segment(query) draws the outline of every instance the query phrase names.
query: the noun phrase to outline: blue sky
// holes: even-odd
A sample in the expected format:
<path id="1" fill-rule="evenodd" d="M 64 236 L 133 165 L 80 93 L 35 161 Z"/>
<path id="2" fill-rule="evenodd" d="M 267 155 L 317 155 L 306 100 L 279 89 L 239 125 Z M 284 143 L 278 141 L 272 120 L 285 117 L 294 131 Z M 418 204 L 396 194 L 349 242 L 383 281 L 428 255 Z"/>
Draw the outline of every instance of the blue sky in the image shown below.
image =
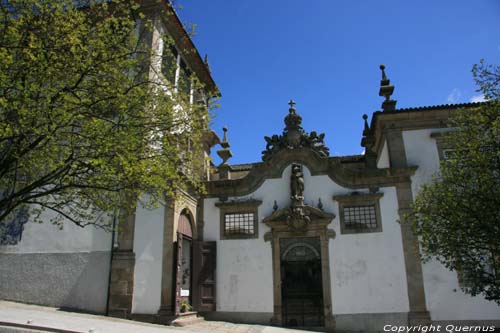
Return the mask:
<path id="1" fill-rule="evenodd" d="M 288 111 L 288 99 L 295 99 L 298 113 L 302 115 L 304 130 L 326 133 L 325 141 L 332 155 L 349 155 L 361 153 L 362 116 L 380 109 L 382 98 L 378 96 L 380 77 L 379 64 L 385 64 L 387 74 L 396 88 L 393 96 L 398 108 L 468 102 L 479 95 L 472 78 L 471 67 L 483 57 L 490 63 L 500 64 L 500 0 L 430 0 L 414 1 L 392 0 L 275 0 L 258 2 L 246 0 L 184 0 L 178 13 L 182 21 L 197 24 L 196 35 L 193 39 L 201 54 L 208 53 L 213 76 L 222 93 L 212 128 L 221 135 L 223 126 L 229 126 L 228 136 L 233 154 L 230 164 L 260 161 L 265 144 L 263 136 L 282 133 L 284 126 L 283 119 Z M 214 161 L 218 165 L 219 159 L 213 151 Z"/>

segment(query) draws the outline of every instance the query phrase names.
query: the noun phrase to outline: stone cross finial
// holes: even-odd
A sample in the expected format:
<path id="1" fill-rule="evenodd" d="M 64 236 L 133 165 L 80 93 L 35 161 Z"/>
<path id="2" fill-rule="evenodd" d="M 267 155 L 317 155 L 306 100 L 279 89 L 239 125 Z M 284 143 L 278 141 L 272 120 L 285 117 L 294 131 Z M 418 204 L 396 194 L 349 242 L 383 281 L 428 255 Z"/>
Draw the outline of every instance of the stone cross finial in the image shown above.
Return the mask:
<path id="1" fill-rule="evenodd" d="M 290 109 L 295 109 L 295 106 L 296 102 L 292 99 L 290 99 L 290 101 L 288 103 L 290 107 Z"/>

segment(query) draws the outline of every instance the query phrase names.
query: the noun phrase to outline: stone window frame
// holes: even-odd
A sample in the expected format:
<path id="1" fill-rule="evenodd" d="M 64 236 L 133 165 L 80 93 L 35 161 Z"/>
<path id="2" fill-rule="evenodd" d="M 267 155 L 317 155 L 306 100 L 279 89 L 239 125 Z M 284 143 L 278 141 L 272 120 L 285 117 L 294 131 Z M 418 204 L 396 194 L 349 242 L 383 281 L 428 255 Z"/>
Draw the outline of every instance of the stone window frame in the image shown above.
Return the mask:
<path id="1" fill-rule="evenodd" d="M 445 161 L 449 159 L 451 157 L 447 157 L 447 152 L 454 151 L 450 147 L 449 143 L 448 143 L 444 134 L 448 133 L 446 132 L 437 132 L 435 133 L 431 133 L 430 137 L 434 139 L 436 142 L 439 158 L 440 161 Z"/>
<path id="2" fill-rule="evenodd" d="M 456 269 L 455 270 L 457 274 L 458 286 L 461 288 L 466 288 L 470 287 L 470 281 L 465 278 L 465 274 L 464 269 L 457 265 Z M 495 261 L 500 261 L 500 257 L 499 256 L 496 260 L 495 257 L 490 253 L 483 256 L 489 263 L 487 263 L 491 275 L 492 274 L 496 280 L 499 276 L 498 272 L 495 271 L 493 267 L 495 263 Z"/>
<path id="3" fill-rule="evenodd" d="M 221 202 L 215 203 L 215 206 L 219 208 L 220 222 L 220 240 L 243 239 L 254 239 L 259 237 L 259 231 L 258 227 L 259 221 L 258 212 L 258 208 L 262 203 L 262 201 L 251 199 L 253 200 L 239 201 Z M 254 230 L 253 234 L 233 234 L 229 235 L 225 233 L 225 218 L 226 214 L 243 214 L 245 213 L 252 213 L 254 217 L 253 224 Z"/>
<path id="4" fill-rule="evenodd" d="M 350 234 L 367 233 L 382 232 L 382 222 L 380 206 L 379 200 L 383 195 L 383 193 L 362 193 L 354 192 L 347 195 L 339 195 L 333 196 L 333 200 L 337 201 L 339 205 L 340 234 Z M 357 206 L 361 207 L 364 206 L 374 206 L 375 210 L 376 224 L 377 224 L 376 228 L 366 229 L 361 229 L 349 228 L 345 223 L 344 211 L 344 207 L 355 207 Z"/>

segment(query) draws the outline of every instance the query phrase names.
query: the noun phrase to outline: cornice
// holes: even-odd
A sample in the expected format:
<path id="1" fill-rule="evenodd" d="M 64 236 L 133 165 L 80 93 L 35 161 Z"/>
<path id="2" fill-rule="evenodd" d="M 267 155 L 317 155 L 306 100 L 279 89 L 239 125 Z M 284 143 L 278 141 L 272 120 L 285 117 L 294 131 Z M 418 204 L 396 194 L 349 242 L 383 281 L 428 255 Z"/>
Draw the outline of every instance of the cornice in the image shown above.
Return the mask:
<path id="1" fill-rule="evenodd" d="M 298 149 L 288 149 L 282 150 L 277 153 L 269 160 L 255 165 L 245 177 L 237 179 L 209 181 L 205 183 L 206 191 L 206 197 L 233 196 L 242 196 L 250 194 L 257 190 L 264 182 L 267 179 L 274 179 L 281 178 L 284 170 L 287 166 L 293 163 L 298 163 L 306 166 L 313 176 L 322 175 L 326 175 L 336 183 L 344 187 L 353 189 L 379 187 L 393 186 L 399 183 L 409 182 L 417 167 L 380 169 L 372 168 L 368 168 L 363 161 L 351 163 L 342 163 L 342 157 L 322 157 L 312 149 L 300 148 Z"/>

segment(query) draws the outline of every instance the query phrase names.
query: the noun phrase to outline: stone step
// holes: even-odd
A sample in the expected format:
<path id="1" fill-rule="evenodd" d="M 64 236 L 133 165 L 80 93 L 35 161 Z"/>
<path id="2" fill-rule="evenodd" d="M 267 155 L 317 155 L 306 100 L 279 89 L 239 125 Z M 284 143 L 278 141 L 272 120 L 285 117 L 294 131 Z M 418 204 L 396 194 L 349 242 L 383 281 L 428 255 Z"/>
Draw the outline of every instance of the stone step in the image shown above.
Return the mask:
<path id="1" fill-rule="evenodd" d="M 181 327 L 190 326 L 188 325 L 198 324 L 202 322 L 204 322 L 204 318 L 200 316 L 199 317 L 197 312 L 184 312 L 186 313 L 181 313 L 178 318 L 174 319 L 171 323 L 171 325 Z"/>

